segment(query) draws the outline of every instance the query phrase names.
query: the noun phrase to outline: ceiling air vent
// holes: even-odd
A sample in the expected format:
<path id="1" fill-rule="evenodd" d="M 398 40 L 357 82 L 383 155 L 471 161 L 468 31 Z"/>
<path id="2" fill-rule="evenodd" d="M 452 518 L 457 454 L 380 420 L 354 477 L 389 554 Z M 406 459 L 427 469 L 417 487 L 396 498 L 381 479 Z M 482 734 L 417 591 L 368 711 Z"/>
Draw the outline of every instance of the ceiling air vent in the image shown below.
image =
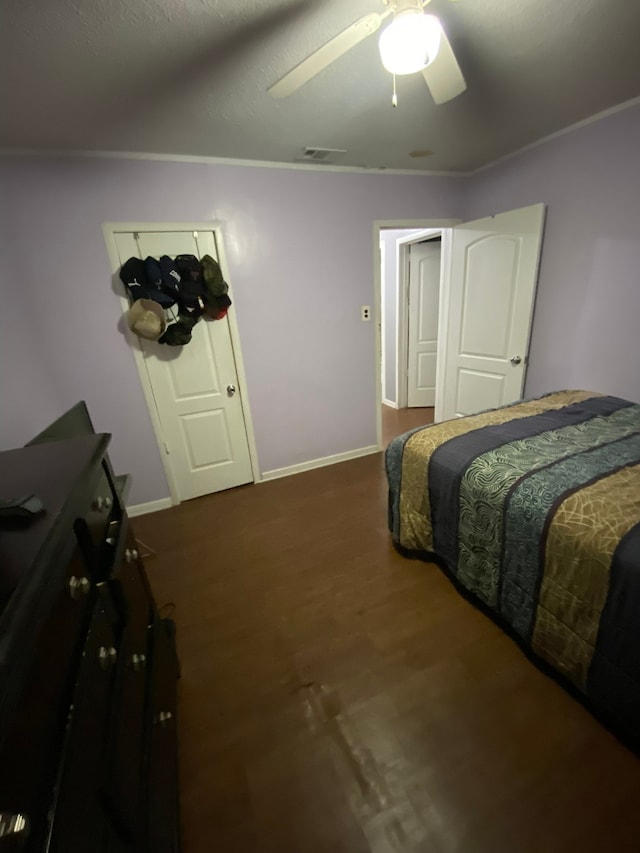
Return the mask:
<path id="1" fill-rule="evenodd" d="M 312 147 L 308 146 L 303 149 L 301 158 L 297 158 L 303 161 L 318 162 L 326 162 L 334 160 L 336 156 L 342 155 L 347 153 L 346 149 L 341 149 L 317 147 Z"/>

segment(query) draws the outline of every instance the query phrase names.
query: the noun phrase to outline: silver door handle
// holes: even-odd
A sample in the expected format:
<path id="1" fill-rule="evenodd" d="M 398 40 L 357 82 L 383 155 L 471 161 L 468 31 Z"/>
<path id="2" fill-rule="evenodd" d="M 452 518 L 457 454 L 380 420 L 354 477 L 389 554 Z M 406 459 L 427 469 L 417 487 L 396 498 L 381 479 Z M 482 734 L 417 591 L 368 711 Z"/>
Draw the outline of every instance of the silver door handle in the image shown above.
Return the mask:
<path id="1" fill-rule="evenodd" d="M 236 386 L 233 384 L 229 384 L 227 387 L 227 392 L 230 397 L 234 395 L 236 392 Z"/>
<path id="2" fill-rule="evenodd" d="M 519 365 L 520 364 L 522 360 L 520 356 L 516 355 L 510 358 L 510 360 L 511 364 L 515 365 Z"/>

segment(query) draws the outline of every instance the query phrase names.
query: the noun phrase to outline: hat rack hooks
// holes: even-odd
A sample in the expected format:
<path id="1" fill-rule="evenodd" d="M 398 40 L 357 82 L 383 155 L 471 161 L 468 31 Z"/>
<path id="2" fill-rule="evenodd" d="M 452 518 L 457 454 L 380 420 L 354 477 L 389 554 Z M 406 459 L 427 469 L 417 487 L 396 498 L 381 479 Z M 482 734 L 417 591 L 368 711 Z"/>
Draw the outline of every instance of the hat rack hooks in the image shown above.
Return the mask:
<path id="1" fill-rule="evenodd" d="M 224 319 L 232 302 L 228 295 L 228 286 L 217 261 L 208 254 L 199 259 L 195 255 L 183 254 L 172 258 L 166 254 L 158 259 L 149 256 L 145 260 L 135 257 L 130 258 L 120 268 L 120 278 L 124 285 L 130 304 L 125 316 L 130 330 L 142 338 L 171 346 L 184 346 L 191 342 L 193 328 L 201 318 L 214 321 Z M 167 325 L 167 313 L 171 322 Z"/>

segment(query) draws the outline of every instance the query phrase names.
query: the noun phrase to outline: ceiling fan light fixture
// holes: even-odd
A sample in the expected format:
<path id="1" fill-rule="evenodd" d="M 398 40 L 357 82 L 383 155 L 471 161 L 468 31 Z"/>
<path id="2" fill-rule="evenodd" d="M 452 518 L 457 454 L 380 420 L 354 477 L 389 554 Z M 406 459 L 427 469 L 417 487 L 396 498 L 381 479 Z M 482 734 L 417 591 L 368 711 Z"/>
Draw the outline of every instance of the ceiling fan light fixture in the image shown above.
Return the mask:
<path id="1" fill-rule="evenodd" d="M 382 63 L 386 70 L 395 75 L 405 75 L 415 73 L 425 68 L 435 57 L 438 51 L 442 29 L 439 21 L 434 15 L 427 15 L 418 10 L 411 9 L 397 14 L 391 24 L 382 31 L 379 40 L 379 47 Z"/>

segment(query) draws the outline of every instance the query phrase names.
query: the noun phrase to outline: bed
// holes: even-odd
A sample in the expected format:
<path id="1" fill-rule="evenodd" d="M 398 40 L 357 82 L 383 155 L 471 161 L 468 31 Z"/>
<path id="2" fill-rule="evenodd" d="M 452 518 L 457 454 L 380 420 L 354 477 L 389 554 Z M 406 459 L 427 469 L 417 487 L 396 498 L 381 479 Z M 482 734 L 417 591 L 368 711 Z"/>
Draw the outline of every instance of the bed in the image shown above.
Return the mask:
<path id="1" fill-rule="evenodd" d="M 581 391 L 563 391 L 474 415 L 415 429 L 391 441 L 384 456 L 389 487 L 389 524 L 394 544 L 402 554 L 432 560 L 442 566 L 462 592 L 491 615 L 541 664 L 572 688 L 599 717 L 636 750 L 640 748 L 640 406 L 623 399 Z"/>

